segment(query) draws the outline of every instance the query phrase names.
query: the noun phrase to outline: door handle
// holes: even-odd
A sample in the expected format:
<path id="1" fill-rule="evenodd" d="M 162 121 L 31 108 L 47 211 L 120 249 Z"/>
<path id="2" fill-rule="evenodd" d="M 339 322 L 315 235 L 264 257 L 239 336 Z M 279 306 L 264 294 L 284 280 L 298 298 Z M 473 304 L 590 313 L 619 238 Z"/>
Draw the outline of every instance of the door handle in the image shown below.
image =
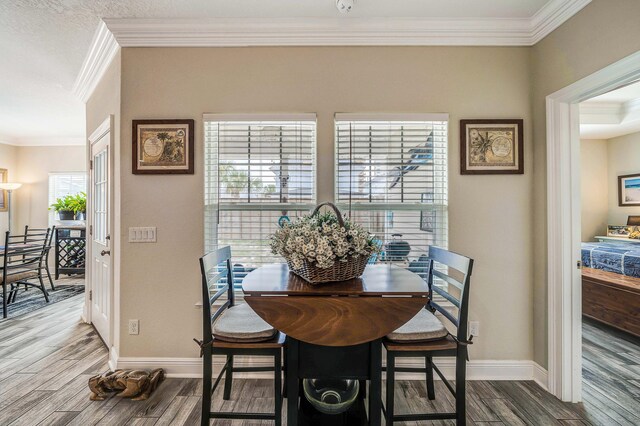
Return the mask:
<path id="1" fill-rule="evenodd" d="M 105 241 L 106 239 L 107 241 L 111 239 L 110 236 L 111 235 L 106 235 L 105 237 Z"/>
<path id="2" fill-rule="evenodd" d="M 110 251 L 108 250 L 103 250 L 100 252 L 101 256 L 110 255 Z"/>

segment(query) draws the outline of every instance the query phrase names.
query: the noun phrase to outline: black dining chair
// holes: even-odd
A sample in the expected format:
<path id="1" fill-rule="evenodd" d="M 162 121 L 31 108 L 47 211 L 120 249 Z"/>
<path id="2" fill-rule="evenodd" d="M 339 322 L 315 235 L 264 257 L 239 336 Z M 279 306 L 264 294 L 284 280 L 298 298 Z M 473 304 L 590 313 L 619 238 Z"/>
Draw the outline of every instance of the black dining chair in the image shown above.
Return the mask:
<path id="1" fill-rule="evenodd" d="M 259 317 L 246 303 L 236 305 L 234 291 L 234 278 L 231 257 L 231 249 L 227 245 L 200 258 L 202 280 L 203 316 L 203 341 L 194 340 L 199 344 L 203 358 L 203 387 L 201 425 L 208 425 L 211 418 L 228 419 L 274 420 L 277 426 L 282 425 L 281 417 L 283 397 L 282 388 L 282 351 L 286 337 L 276 330 Z M 211 411 L 211 397 L 224 375 L 225 379 L 223 397 L 224 401 L 230 399 L 234 372 L 262 372 L 274 371 L 274 413 L 217 412 Z M 234 356 L 272 356 L 274 360 L 274 367 L 234 367 Z M 213 367 L 212 362 L 214 354 L 226 356 L 226 362 L 212 386 Z M 226 300 L 222 304 L 219 300 L 226 295 Z"/>
<path id="2" fill-rule="evenodd" d="M 5 234 L 5 238 L 2 269 L 0 277 L 0 284 L 2 284 L 3 312 L 3 317 L 7 318 L 8 314 L 7 309 L 9 303 L 15 302 L 17 295 L 19 285 L 35 287 L 41 290 L 47 303 L 49 302 L 49 297 L 42 278 L 41 267 L 42 258 L 44 256 L 45 244 L 49 236 L 49 230 L 38 237 L 33 237 L 29 243 L 25 243 L 25 235 L 12 235 L 7 231 Z M 30 281 L 38 279 L 39 283 L 34 283 Z"/>
<path id="3" fill-rule="evenodd" d="M 56 228 L 54 226 L 51 228 L 31 228 L 26 224 L 24 234 L 25 238 L 23 242 L 28 243 L 35 239 L 38 239 L 48 231 L 49 231 L 48 239 L 45 243 L 45 249 L 41 264 L 41 268 L 45 271 L 48 278 L 51 290 L 55 291 L 55 287 L 52 278 L 49 267 L 49 255 L 52 247 L 52 243 Z"/>
<path id="4" fill-rule="evenodd" d="M 467 346 L 472 343 L 472 337 L 467 334 L 468 311 L 470 279 L 474 260 L 464 256 L 433 246 L 429 250 L 428 277 L 429 301 L 425 308 L 406 324 L 385 337 L 383 343 L 387 352 L 387 364 L 386 401 L 384 412 L 387 425 L 402 421 L 416 421 L 454 419 L 458 425 L 466 425 L 466 366 L 468 355 Z M 412 414 L 396 414 L 394 408 L 395 372 L 418 372 L 426 374 L 427 397 L 431 400 L 435 400 L 434 380 L 433 371 L 438 374 L 447 388 L 455 397 L 455 412 Z M 455 389 L 433 362 L 434 357 L 455 357 Z M 425 359 L 425 368 L 395 367 L 396 358 L 420 357 Z M 450 333 L 437 316 L 436 311 L 456 329 L 455 334 Z M 457 309 L 457 317 L 450 313 L 450 307 L 444 306 L 445 302 Z M 435 285 L 433 280 L 440 280 L 444 285 Z"/>

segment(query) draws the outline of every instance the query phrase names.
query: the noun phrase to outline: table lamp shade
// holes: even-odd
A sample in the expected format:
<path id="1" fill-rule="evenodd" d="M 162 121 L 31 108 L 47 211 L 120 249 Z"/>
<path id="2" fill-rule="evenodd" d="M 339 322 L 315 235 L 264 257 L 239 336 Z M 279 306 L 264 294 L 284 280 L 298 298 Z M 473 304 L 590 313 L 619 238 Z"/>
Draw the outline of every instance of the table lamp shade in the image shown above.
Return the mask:
<path id="1" fill-rule="evenodd" d="M 22 185 L 21 183 L 5 182 L 0 182 L 0 190 L 8 190 L 10 191 L 19 189 Z"/>
<path id="2" fill-rule="evenodd" d="M 628 216 L 627 226 L 640 226 L 640 216 Z"/>

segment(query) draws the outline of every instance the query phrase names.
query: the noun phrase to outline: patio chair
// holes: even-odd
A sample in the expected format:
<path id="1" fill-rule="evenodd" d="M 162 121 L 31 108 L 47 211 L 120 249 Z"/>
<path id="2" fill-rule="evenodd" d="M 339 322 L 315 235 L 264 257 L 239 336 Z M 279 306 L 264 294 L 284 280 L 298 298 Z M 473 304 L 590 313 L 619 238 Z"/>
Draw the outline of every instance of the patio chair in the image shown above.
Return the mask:
<path id="1" fill-rule="evenodd" d="M 3 266 L 0 278 L 0 284 L 2 284 L 3 315 L 4 319 L 8 317 L 7 306 L 10 303 L 15 302 L 19 284 L 35 287 L 42 291 L 47 303 L 49 302 L 49 297 L 42 278 L 41 265 L 45 250 L 45 245 L 49 237 L 50 230 L 47 230 L 43 235 L 30 237 L 28 244 L 25 241 L 26 235 L 12 235 L 7 231 L 5 235 L 5 240 L 3 254 Z M 38 279 L 38 283 L 34 283 L 29 281 Z"/>
<path id="2" fill-rule="evenodd" d="M 226 246 L 210 253 L 200 259 L 202 282 L 203 312 L 203 340 L 196 342 L 200 345 L 203 358 L 203 385 L 201 425 L 208 425 L 211 418 L 230 419 L 274 420 L 276 426 L 280 426 L 283 397 L 281 371 L 282 348 L 286 337 L 265 322 L 246 304 L 235 305 L 234 278 L 230 247 Z M 211 411 L 211 397 L 224 375 L 225 379 L 223 397 L 224 401 L 230 399 L 233 377 L 233 372 L 258 372 L 261 371 L 274 371 L 274 413 L 218 412 Z M 234 367 L 234 357 L 239 355 L 274 357 L 274 367 Z M 226 363 L 212 386 L 212 375 L 213 371 L 212 360 L 214 355 L 226 355 Z M 214 305 L 223 294 L 228 299 L 214 310 Z"/>

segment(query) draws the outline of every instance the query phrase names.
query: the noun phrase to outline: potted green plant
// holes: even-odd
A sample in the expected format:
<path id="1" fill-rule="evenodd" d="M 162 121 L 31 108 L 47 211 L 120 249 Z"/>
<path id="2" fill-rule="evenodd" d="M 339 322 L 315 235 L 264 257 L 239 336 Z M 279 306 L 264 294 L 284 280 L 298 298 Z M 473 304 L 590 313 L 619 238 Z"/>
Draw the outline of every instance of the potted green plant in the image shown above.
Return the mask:
<path id="1" fill-rule="evenodd" d="M 87 201 L 85 192 L 81 192 L 75 195 L 74 195 L 71 201 L 71 206 L 75 214 L 75 220 L 86 220 L 86 203 Z"/>
<path id="2" fill-rule="evenodd" d="M 52 209 L 57 212 L 60 220 L 73 220 L 75 215 L 73 206 L 73 202 L 74 196 L 68 195 L 60 198 L 57 198 L 55 203 L 51 205 L 50 209 Z"/>

